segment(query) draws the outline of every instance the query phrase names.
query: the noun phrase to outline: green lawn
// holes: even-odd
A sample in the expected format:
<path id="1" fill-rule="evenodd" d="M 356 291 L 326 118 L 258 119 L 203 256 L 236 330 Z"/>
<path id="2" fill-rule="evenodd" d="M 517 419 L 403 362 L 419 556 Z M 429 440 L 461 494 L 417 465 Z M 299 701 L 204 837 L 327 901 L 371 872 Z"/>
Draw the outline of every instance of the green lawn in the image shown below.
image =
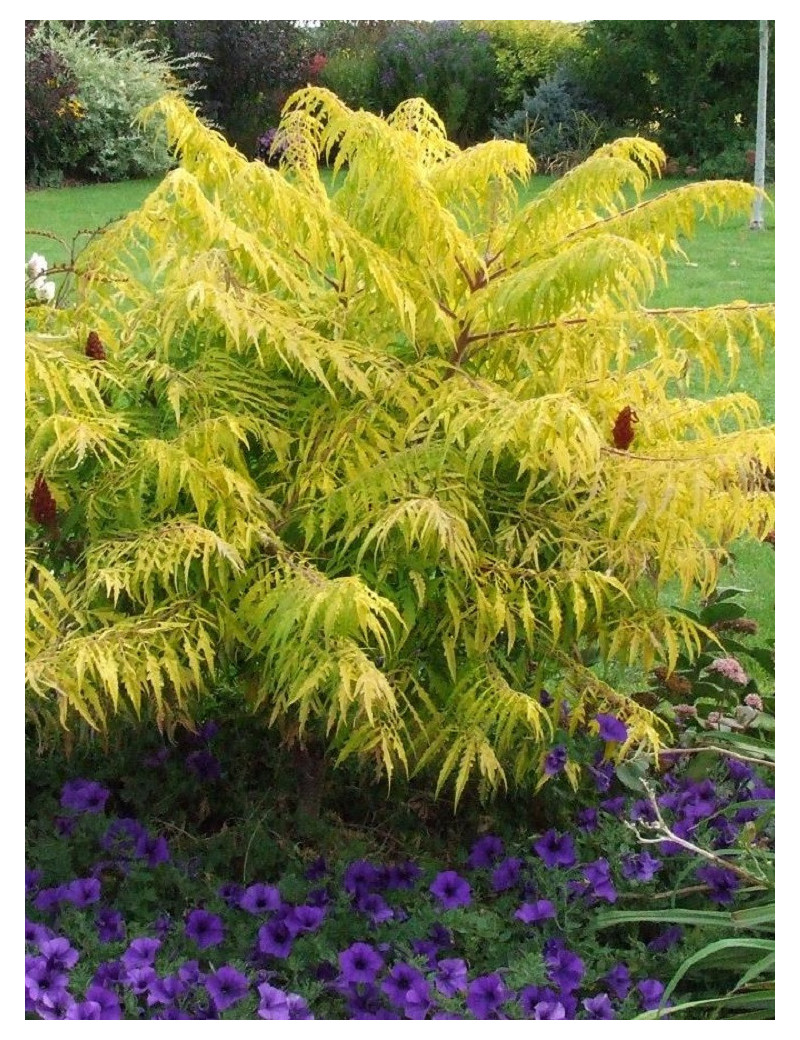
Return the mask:
<path id="1" fill-rule="evenodd" d="M 696 237 L 684 245 L 688 259 L 674 258 L 668 262 L 668 283 L 658 288 L 650 301 L 653 307 L 688 306 L 710 306 L 744 298 L 751 302 L 767 302 L 775 299 L 775 210 L 770 205 L 766 210 L 766 231 L 749 231 L 747 218 L 731 220 L 720 227 L 710 223 L 700 223 Z M 34 251 L 45 254 L 52 267 L 67 261 L 75 234 L 91 232 L 137 207 L 158 183 L 157 179 L 36 191 L 26 194 L 26 258 Z M 733 546 L 733 561 L 724 578 L 726 584 L 734 584 L 753 591 L 747 602 L 753 617 L 759 622 L 762 639 L 774 637 L 775 591 L 775 561 L 772 547 L 741 541 Z M 730 390 L 746 390 L 759 401 L 765 421 L 775 420 L 775 376 L 774 353 L 769 353 L 761 366 L 745 355 L 733 385 L 716 380 L 706 389 L 698 378 L 692 389 L 698 396 L 713 395 Z M 522 203 L 553 182 L 547 177 L 533 177 L 521 194 Z M 649 196 L 688 183 L 680 180 L 656 181 L 648 191 Z M 78 245 L 86 241 L 86 235 L 80 236 Z"/>
<path id="2" fill-rule="evenodd" d="M 80 248 L 87 240 L 88 234 L 137 208 L 159 183 L 160 177 L 112 184 L 99 184 L 68 188 L 35 190 L 26 193 L 26 225 L 25 256 L 29 257 L 34 251 L 45 255 L 51 267 L 67 263 L 74 236 L 79 235 L 76 245 Z"/>

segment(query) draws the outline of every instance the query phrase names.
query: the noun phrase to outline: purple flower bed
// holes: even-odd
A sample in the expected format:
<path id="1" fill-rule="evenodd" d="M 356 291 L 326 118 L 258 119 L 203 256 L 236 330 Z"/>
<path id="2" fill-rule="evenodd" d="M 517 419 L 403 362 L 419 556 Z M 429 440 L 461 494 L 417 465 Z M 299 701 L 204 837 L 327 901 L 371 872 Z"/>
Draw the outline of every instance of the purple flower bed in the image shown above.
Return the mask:
<path id="1" fill-rule="evenodd" d="M 26 1016 L 35 1019 L 585 1019 L 628 1019 L 660 1005 L 669 976 L 686 956 L 709 939 L 678 928 L 646 927 L 611 933 L 593 927 L 608 906 L 649 907 L 655 894 L 681 885 L 692 890 L 697 908 L 738 907 L 742 885 L 734 870 L 699 859 L 673 840 L 640 845 L 631 824 L 644 836 L 658 810 L 676 835 L 723 856 L 761 819 L 774 792 L 748 763 L 721 760 L 713 777 L 693 778 L 685 762 L 672 760 L 659 779 L 655 806 L 640 793 L 613 791 L 616 781 L 603 762 L 595 762 L 592 787 L 568 827 L 560 825 L 527 833 L 481 833 L 449 864 L 426 856 L 407 858 L 296 856 L 278 877 L 224 876 L 215 844 L 187 857 L 180 836 L 159 832 L 151 821 L 111 813 L 117 795 L 99 781 L 70 778 L 50 800 L 51 818 L 37 817 L 26 866 Z M 211 796 L 225 774 L 225 763 L 195 745 L 184 758 L 185 768 Z M 602 716 L 597 720 L 601 740 L 623 740 L 623 730 Z"/>

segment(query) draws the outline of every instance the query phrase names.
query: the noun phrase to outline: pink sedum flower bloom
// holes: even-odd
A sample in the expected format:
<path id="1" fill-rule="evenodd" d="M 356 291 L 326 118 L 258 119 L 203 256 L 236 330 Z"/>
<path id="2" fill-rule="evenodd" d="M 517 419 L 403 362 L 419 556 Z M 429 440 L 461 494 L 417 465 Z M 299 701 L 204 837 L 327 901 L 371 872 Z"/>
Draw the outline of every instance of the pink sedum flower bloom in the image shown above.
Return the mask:
<path id="1" fill-rule="evenodd" d="M 714 661 L 707 667 L 706 671 L 711 672 L 715 672 L 735 683 L 741 685 L 747 685 L 749 678 L 740 664 L 734 657 L 727 657 L 725 658 L 719 658 Z"/>

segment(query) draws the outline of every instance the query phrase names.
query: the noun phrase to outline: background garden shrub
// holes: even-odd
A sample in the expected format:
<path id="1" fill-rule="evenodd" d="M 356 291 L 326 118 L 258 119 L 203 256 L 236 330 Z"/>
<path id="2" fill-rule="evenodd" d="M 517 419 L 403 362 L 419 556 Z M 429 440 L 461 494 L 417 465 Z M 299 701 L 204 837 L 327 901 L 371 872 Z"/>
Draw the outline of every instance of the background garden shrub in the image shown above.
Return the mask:
<path id="1" fill-rule="evenodd" d="M 699 167 L 735 150 L 742 159 L 755 142 L 759 48 L 758 21 L 720 21 L 600 20 L 587 23 L 581 48 L 574 53 L 574 67 L 585 92 L 604 109 L 613 125 L 621 132 L 638 132 L 657 140 L 671 157 L 681 158 L 682 163 Z M 770 48 L 768 137 L 774 141 L 774 48 Z M 732 167 L 727 159 L 718 161 L 719 176 L 743 176 L 741 162 Z"/>
<path id="2" fill-rule="evenodd" d="M 78 82 L 72 70 L 65 60 L 37 30 L 34 23 L 26 22 L 25 33 L 25 166 L 26 182 L 37 185 L 60 182 L 63 169 L 74 165 L 78 154 L 76 124 L 84 115 L 83 107 L 77 96 Z"/>
<path id="3" fill-rule="evenodd" d="M 579 24 L 553 21 L 507 20 L 469 21 L 462 23 L 465 30 L 488 34 L 489 42 L 495 58 L 497 83 L 497 102 L 499 110 L 504 114 L 516 110 L 525 93 L 532 94 L 541 81 L 553 75 L 581 45 L 583 26 Z"/>
<path id="4" fill-rule="evenodd" d="M 89 30 L 74 30 L 57 23 L 39 23 L 28 43 L 30 55 L 52 53 L 71 78 L 74 89 L 62 108 L 66 110 L 68 125 L 58 124 L 55 136 L 40 133 L 31 143 L 29 168 L 41 171 L 45 169 L 81 179 L 115 181 L 155 175 L 166 171 L 172 162 L 164 134 L 152 130 L 146 133 L 135 124 L 135 115 L 176 83 L 170 64 L 137 43 L 114 49 L 100 45 Z M 26 101 L 26 123 L 35 128 L 48 109 L 43 100 L 36 101 L 32 94 Z M 35 67 L 30 70 L 31 90 L 36 82 Z M 28 99 L 33 109 L 29 118 L 27 113 Z"/>
<path id="5" fill-rule="evenodd" d="M 505 118 L 493 121 L 492 128 L 496 136 L 525 143 L 535 158 L 539 171 L 562 173 L 586 159 L 608 134 L 608 128 L 586 97 L 564 69 L 558 69 L 554 74 L 543 79 L 531 95 L 524 93 L 521 107 Z"/>
<path id="6" fill-rule="evenodd" d="M 204 116 L 218 126 L 231 142 L 248 156 L 253 156 L 257 138 L 268 127 L 277 123 L 281 107 L 290 92 L 311 78 L 311 60 L 317 50 L 299 25 L 287 20 L 167 20 L 160 24 L 159 32 L 173 57 L 185 59 L 190 55 L 198 61 L 193 77 L 197 84 L 196 96 Z"/>
<path id="7" fill-rule="evenodd" d="M 464 24 L 453 20 L 430 23 L 395 23 L 379 46 L 377 52 L 377 101 L 381 110 L 387 113 L 408 97 L 422 97 L 441 115 L 450 137 L 461 144 L 472 144 L 489 136 L 490 120 L 497 110 L 498 86 L 496 67 L 488 33 L 465 31 Z"/>

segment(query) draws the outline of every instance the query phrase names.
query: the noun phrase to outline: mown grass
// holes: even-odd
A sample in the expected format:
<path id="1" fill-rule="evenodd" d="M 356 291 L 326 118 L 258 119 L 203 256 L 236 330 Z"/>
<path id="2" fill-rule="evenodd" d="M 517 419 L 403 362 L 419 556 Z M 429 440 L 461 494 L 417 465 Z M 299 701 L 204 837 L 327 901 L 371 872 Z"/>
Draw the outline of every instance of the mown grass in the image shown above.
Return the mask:
<path id="1" fill-rule="evenodd" d="M 61 266 L 68 262 L 71 248 L 77 235 L 76 246 L 83 247 L 92 233 L 137 208 L 160 182 L 160 177 L 110 184 L 98 184 L 56 189 L 46 189 L 27 192 L 25 201 L 26 221 L 25 256 L 29 257 L 34 251 L 45 255 L 51 267 Z"/>
<path id="2" fill-rule="evenodd" d="M 771 204 L 765 210 L 766 228 L 762 233 L 749 230 L 747 217 L 732 218 L 721 225 L 700 221 L 694 238 L 684 244 L 686 258 L 676 256 L 668 261 L 668 283 L 658 287 L 649 303 L 654 307 L 707 307 L 739 299 L 757 303 L 775 299 L 775 210 Z M 34 251 L 44 253 L 52 267 L 66 263 L 76 235 L 78 247 L 86 241 L 90 233 L 138 207 L 159 182 L 157 178 L 127 182 L 35 191 L 26 194 L 26 258 Z M 732 558 L 723 581 L 752 591 L 746 602 L 764 640 L 774 637 L 775 594 L 775 551 L 769 546 L 741 540 L 732 547 Z M 690 392 L 703 397 L 734 391 L 746 391 L 758 401 L 765 422 L 775 421 L 775 354 L 770 352 L 760 364 L 745 353 L 733 381 L 716 378 L 707 387 L 696 372 Z M 553 183 L 550 177 L 534 176 L 520 194 L 521 205 Z M 655 181 L 648 190 L 648 197 L 679 187 L 689 182 L 678 180 Z M 677 590 L 667 589 L 666 597 L 677 599 Z M 332 186 L 329 171 L 323 171 L 325 183 Z M 769 188 L 770 199 L 774 199 L 774 190 Z"/>

